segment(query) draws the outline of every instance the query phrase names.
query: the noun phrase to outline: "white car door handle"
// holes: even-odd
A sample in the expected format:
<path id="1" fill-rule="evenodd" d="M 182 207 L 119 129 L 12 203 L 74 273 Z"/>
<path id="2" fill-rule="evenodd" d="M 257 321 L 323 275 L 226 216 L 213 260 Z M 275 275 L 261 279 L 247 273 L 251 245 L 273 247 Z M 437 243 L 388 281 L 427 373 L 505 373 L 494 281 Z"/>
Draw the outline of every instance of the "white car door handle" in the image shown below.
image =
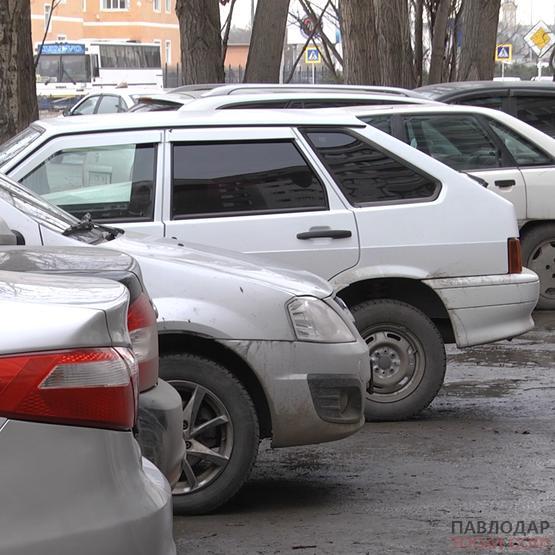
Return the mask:
<path id="1" fill-rule="evenodd" d="M 352 232 L 349 230 L 342 230 L 320 229 L 321 230 L 316 230 L 298 233 L 296 237 L 301 240 L 306 240 L 316 238 L 327 238 L 338 239 L 349 238 L 352 236 Z"/>
<path id="2" fill-rule="evenodd" d="M 508 179 L 510 180 L 498 180 L 494 182 L 496 187 L 503 188 L 508 188 L 516 185 L 516 184 L 515 180 L 514 180 Z"/>

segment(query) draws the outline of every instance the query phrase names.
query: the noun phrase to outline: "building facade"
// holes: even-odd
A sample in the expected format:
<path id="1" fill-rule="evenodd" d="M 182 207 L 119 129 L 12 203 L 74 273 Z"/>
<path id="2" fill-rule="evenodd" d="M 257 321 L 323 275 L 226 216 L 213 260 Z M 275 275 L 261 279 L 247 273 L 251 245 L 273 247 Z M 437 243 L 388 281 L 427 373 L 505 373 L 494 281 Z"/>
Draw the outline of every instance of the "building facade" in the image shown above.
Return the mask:
<path id="1" fill-rule="evenodd" d="M 40 44 L 44 37 L 49 41 L 73 41 L 81 39 L 101 39 L 128 40 L 160 44 L 162 64 L 175 65 L 180 61 L 180 42 L 178 21 L 175 12 L 175 0 L 54 0 L 31 0 L 32 36 L 34 46 Z M 55 6 L 48 25 L 50 10 Z"/>

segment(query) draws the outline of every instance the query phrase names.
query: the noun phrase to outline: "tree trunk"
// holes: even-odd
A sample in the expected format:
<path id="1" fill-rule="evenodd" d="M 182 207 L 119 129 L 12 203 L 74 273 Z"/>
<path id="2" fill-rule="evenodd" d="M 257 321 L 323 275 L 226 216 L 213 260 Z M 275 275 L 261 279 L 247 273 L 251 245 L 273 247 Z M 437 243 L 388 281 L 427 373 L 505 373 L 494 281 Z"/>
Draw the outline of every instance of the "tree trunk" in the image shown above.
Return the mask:
<path id="1" fill-rule="evenodd" d="M 248 83 L 275 83 L 279 82 L 281 63 L 289 5 L 289 0 L 259 0 L 257 5 L 247 61 L 244 81 Z"/>
<path id="2" fill-rule="evenodd" d="M 464 0 L 462 8 L 461 19 L 463 35 L 458 70 L 458 80 L 489 80 L 493 78 L 495 65 L 494 56 L 500 7 L 500 0 Z"/>
<path id="3" fill-rule="evenodd" d="M 376 17 L 373 0 L 340 0 L 341 32 L 343 44 L 344 72 L 344 84 L 361 85 L 381 83 L 381 71 L 378 52 L 378 38 L 376 28 Z"/>
<path id="4" fill-rule="evenodd" d="M 3 0 L 0 4 L 0 143 L 5 141 L 21 130 L 38 117 L 36 89 L 31 32 L 31 25 L 30 2 L 18 0 Z"/>
<path id="5" fill-rule="evenodd" d="M 415 39 L 414 54 L 415 64 L 416 86 L 421 86 L 423 83 L 423 8 L 423 0 L 416 0 L 415 7 Z"/>
<path id="6" fill-rule="evenodd" d="M 381 66 L 381 84 L 388 86 L 396 86 L 413 88 L 416 83 L 414 65 L 414 59 L 411 44 L 411 33 L 408 0 L 374 0 L 374 4 L 378 33 L 379 59 Z"/>
<path id="7" fill-rule="evenodd" d="M 451 0 L 440 0 L 435 17 L 432 33 L 432 40 L 430 64 L 428 83 L 437 83 L 442 81 L 442 76 L 446 50 L 446 42 L 447 26 L 449 15 L 451 8 Z"/>
<path id="8" fill-rule="evenodd" d="M 224 70 L 222 56 L 222 45 L 219 0 L 176 0 L 176 13 L 179 22 L 181 42 L 181 56 L 183 71 L 184 84 L 195 84 L 224 82 Z"/>

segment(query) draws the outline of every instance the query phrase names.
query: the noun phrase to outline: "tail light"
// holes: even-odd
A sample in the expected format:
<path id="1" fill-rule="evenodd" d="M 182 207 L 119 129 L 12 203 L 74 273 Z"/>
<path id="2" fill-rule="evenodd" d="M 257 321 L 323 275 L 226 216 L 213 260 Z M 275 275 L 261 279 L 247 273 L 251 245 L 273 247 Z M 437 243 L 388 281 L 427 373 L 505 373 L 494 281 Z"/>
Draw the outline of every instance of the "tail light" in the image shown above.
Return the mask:
<path id="1" fill-rule="evenodd" d="M 130 429 L 135 425 L 138 405 L 137 376 L 138 370 L 135 357 L 131 349 L 95 348 L 0 356 L 0 416 L 16 419 L 114 429 Z"/>
<path id="2" fill-rule="evenodd" d="M 508 273 L 513 274 L 517 274 L 522 272 L 522 262 L 521 249 L 520 242 L 518 238 L 508 238 Z"/>
<path id="3" fill-rule="evenodd" d="M 140 391 L 145 391 L 150 389 L 156 385 L 159 373 L 158 344 L 158 338 L 156 320 L 156 314 L 148 296 L 143 293 L 131 304 L 128 313 L 128 327 L 134 352 L 137 358 L 139 369 L 139 383 Z"/>

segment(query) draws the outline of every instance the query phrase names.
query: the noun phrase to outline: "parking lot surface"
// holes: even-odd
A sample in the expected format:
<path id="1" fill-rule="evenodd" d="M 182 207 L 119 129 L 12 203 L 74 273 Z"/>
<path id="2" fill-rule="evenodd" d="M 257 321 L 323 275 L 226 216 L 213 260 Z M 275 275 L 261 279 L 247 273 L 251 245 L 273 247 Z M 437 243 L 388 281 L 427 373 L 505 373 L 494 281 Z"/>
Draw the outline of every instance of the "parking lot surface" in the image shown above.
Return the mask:
<path id="1" fill-rule="evenodd" d="M 535 313 L 536 330 L 510 342 L 505 341 L 462 351 L 449 347 L 447 380 L 439 396 L 419 419 L 396 423 L 367 424 L 361 432 L 343 441 L 316 446 L 273 451 L 263 442 L 253 476 L 238 497 L 216 514 L 199 517 L 174 517 L 174 532 L 179 554 L 374 554 L 433 554 L 465 552 L 555 553 L 555 312 Z M 485 535 L 499 545 L 486 549 L 479 545 Z M 486 534 L 479 534 L 480 522 L 487 522 Z M 514 534 L 523 529 L 531 535 Z"/>

